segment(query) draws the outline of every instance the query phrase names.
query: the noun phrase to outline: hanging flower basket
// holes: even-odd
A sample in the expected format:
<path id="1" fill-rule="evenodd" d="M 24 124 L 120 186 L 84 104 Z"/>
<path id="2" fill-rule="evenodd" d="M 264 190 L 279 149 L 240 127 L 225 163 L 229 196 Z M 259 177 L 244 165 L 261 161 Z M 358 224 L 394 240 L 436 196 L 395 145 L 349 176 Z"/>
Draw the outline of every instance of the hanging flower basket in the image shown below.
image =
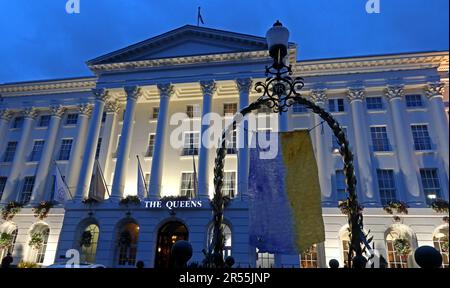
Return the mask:
<path id="1" fill-rule="evenodd" d="M 31 236 L 31 238 L 28 244 L 30 247 L 36 250 L 38 250 L 42 248 L 44 243 L 43 235 L 42 234 L 37 232 L 38 233 L 33 233 Z"/>
<path id="2" fill-rule="evenodd" d="M 9 221 L 13 219 L 15 215 L 19 213 L 23 205 L 21 203 L 15 202 L 11 202 L 6 205 L 6 206 L 2 208 L 2 219 L 6 221 Z"/>
<path id="3" fill-rule="evenodd" d="M 92 233 L 89 231 L 84 231 L 81 238 L 80 242 L 80 246 L 85 247 L 90 247 L 92 243 Z"/>
<path id="4" fill-rule="evenodd" d="M 348 204 L 348 200 L 344 200 L 346 201 L 339 201 L 338 206 L 338 207 L 343 215 L 347 215 L 347 217 L 350 213 L 350 208 Z M 358 213 L 361 213 L 363 211 L 364 207 L 360 205 L 359 207 L 358 205 Z"/>
<path id="5" fill-rule="evenodd" d="M 432 202 L 431 207 L 435 212 L 439 213 L 443 213 L 448 214 L 449 212 L 449 202 L 446 201 L 442 199 L 437 199 Z"/>
<path id="6" fill-rule="evenodd" d="M 6 250 L 10 248 L 13 244 L 13 235 L 6 233 L 1 233 L 0 236 L 0 250 Z"/>
<path id="7" fill-rule="evenodd" d="M 408 208 L 409 208 L 407 204 L 401 201 L 389 201 L 388 204 L 383 207 L 383 210 L 392 215 L 395 214 L 408 214 Z"/>
<path id="8" fill-rule="evenodd" d="M 119 205 L 124 206 L 131 204 L 131 205 L 140 206 L 141 202 L 141 201 L 138 196 L 134 196 L 128 195 L 127 197 L 120 200 Z"/>
<path id="9" fill-rule="evenodd" d="M 407 239 L 401 238 L 394 240 L 393 245 L 395 252 L 399 255 L 404 259 L 411 253 L 411 247 L 410 243 Z"/>
<path id="10" fill-rule="evenodd" d="M 50 211 L 50 209 L 54 207 L 54 203 L 50 201 L 41 201 L 36 207 L 32 208 L 33 213 L 34 211 L 34 216 L 40 220 L 41 220 L 45 219 Z"/>

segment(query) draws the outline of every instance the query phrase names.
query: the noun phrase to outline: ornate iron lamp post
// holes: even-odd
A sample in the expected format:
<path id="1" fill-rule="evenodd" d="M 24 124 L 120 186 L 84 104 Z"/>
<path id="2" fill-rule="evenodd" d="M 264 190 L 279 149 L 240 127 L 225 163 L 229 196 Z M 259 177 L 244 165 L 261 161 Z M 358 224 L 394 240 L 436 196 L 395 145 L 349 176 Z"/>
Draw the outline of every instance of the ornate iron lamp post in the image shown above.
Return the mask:
<path id="1" fill-rule="evenodd" d="M 301 96 L 299 92 L 304 86 L 304 81 L 301 77 L 291 78 L 292 72 L 291 65 L 287 66 L 284 61 L 288 53 L 288 44 L 289 32 L 278 20 L 268 32 L 266 36 L 270 55 L 273 59 L 273 63 L 270 67 L 266 67 L 266 81 L 255 83 L 255 91 L 263 94 L 254 102 L 240 111 L 233 119 L 233 123 L 223 131 L 215 159 L 214 178 L 214 196 L 212 200 L 212 206 L 214 218 L 214 222 L 212 242 L 206 255 L 206 264 L 210 267 L 223 267 L 223 257 L 224 237 L 222 228 L 225 199 L 222 193 L 224 166 L 226 151 L 226 141 L 227 137 L 243 119 L 248 113 L 265 105 L 272 109 L 276 113 L 282 113 L 287 112 L 289 107 L 296 103 L 303 105 L 314 113 L 318 115 L 326 122 L 333 132 L 340 147 L 339 152 L 344 163 L 344 172 L 346 180 L 346 189 L 348 193 L 347 203 L 349 208 L 348 221 L 351 240 L 348 263 L 351 268 L 353 257 L 360 263 L 363 256 L 363 247 L 370 248 L 371 239 L 367 240 L 363 230 L 363 220 L 362 209 L 357 200 L 356 185 L 356 180 L 353 162 L 353 155 L 349 147 L 349 143 L 342 128 L 332 115 L 311 101 Z"/>

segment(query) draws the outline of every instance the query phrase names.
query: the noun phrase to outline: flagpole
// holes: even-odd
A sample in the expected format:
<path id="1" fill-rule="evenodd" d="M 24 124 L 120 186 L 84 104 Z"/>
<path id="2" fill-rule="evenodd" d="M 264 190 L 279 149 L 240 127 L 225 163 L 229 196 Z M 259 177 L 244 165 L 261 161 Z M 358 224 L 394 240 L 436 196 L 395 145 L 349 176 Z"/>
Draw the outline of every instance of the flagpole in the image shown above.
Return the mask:
<path id="1" fill-rule="evenodd" d="M 54 163 L 56 168 L 57 168 L 61 176 L 61 179 L 66 187 L 68 192 L 69 192 L 69 196 L 71 197 L 71 200 L 73 200 L 73 196 L 70 190 L 70 189 L 67 184 L 65 180 L 62 176 L 61 170 L 60 170 L 58 165 L 56 161 L 54 159 L 53 161 Z"/>
<path id="2" fill-rule="evenodd" d="M 104 177 L 103 172 L 102 170 L 99 162 L 97 158 L 95 161 L 96 161 L 101 178 L 106 189 L 106 191 L 108 195 L 108 197 L 112 197 L 111 196 L 109 192 L 109 190 L 106 184 L 106 181 Z"/>
<path id="3" fill-rule="evenodd" d="M 149 193 L 146 181 L 145 180 L 144 173 L 143 175 L 142 167 L 140 161 L 140 159 L 138 155 L 136 155 L 138 162 L 139 171 L 140 175 L 143 180 L 144 186 L 147 193 L 147 198 L 149 194 Z"/>
<path id="4" fill-rule="evenodd" d="M 194 192 L 196 197 L 198 197 L 197 184 L 197 176 L 196 172 L 195 157 L 194 152 L 192 156 L 193 163 L 193 167 L 194 173 L 193 172 L 194 176 L 193 174 L 194 182 Z"/>
<path id="5" fill-rule="evenodd" d="M 198 28 L 200 25 L 200 9 L 202 8 L 198 7 L 197 23 Z"/>

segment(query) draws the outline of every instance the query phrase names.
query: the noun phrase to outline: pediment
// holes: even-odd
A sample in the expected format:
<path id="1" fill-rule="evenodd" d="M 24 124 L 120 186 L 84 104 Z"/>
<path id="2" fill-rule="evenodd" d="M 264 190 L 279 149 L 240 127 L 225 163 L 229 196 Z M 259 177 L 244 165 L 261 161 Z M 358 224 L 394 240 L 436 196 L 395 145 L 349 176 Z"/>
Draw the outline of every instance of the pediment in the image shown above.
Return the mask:
<path id="1" fill-rule="evenodd" d="M 267 50 L 267 46 L 265 38 L 261 37 L 236 33 L 196 26 L 187 25 L 182 27 L 152 38 L 91 60 L 86 64 L 93 65 L 148 60 L 204 55 Z"/>

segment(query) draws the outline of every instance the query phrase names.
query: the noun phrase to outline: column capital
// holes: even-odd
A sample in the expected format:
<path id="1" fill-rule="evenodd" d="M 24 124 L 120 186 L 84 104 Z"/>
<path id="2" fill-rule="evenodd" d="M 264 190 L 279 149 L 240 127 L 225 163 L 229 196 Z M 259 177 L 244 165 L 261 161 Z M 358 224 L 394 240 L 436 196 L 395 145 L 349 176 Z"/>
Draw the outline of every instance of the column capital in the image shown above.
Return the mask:
<path id="1" fill-rule="evenodd" d="M 4 120 L 9 121 L 11 120 L 13 116 L 13 112 L 11 110 L 5 109 L 0 109 L 0 119 Z"/>
<path id="2" fill-rule="evenodd" d="M 124 90 L 127 96 L 127 99 L 131 99 L 135 101 L 137 101 L 140 96 L 142 95 L 140 87 L 135 85 L 136 86 L 126 86 L 125 85 Z"/>
<path id="3" fill-rule="evenodd" d="M 347 92 L 347 97 L 349 100 L 351 102 L 355 100 L 363 100 L 365 97 L 365 89 L 361 87 L 357 88 L 349 88 Z"/>
<path id="4" fill-rule="evenodd" d="M 109 95 L 109 91 L 104 88 L 93 88 L 92 91 L 95 96 L 96 99 L 101 101 L 104 102 L 108 99 Z"/>
<path id="5" fill-rule="evenodd" d="M 215 81 L 211 80 L 207 81 L 200 81 L 200 84 L 202 92 L 205 95 L 213 95 L 216 90 L 217 87 Z"/>
<path id="6" fill-rule="evenodd" d="M 385 96 L 390 100 L 392 100 L 398 98 L 403 98 L 404 94 L 404 86 L 402 85 L 389 85 L 385 90 Z"/>
<path id="7" fill-rule="evenodd" d="M 24 117 L 26 118 L 33 119 L 33 120 L 37 117 L 38 113 L 35 107 L 29 107 L 25 108 L 22 112 Z"/>
<path id="8" fill-rule="evenodd" d="M 236 84 L 239 91 L 239 93 L 244 92 L 245 92 L 249 93 L 252 86 L 252 79 L 250 78 L 239 78 L 237 79 L 236 80 Z"/>
<path id="9" fill-rule="evenodd" d="M 89 117 L 91 115 L 92 111 L 92 105 L 88 103 L 83 103 L 79 104 L 77 108 L 78 108 L 78 112 L 80 115 L 84 115 Z"/>
<path id="10" fill-rule="evenodd" d="M 310 96 L 313 101 L 317 103 L 320 102 L 324 103 L 327 101 L 328 97 L 326 91 L 326 89 L 314 89 L 313 91 L 312 89 Z"/>
<path id="11" fill-rule="evenodd" d="M 51 105 L 50 108 L 51 116 L 57 117 L 61 118 L 64 113 L 66 109 L 61 105 Z"/>
<path id="12" fill-rule="evenodd" d="M 119 105 L 118 105 L 117 101 L 109 101 L 105 103 L 107 104 L 106 105 L 105 107 L 106 113 L 118 113 L 119 109 Z"/>
<path id="13" fill-rule="evenodd" d="M 169 98 L 173 95 L 174 91 L 174 87 L 173 85 L 169 83 L 164 83 L 166 84 L 157 84 L 157 87 L 159 91 L 160 95 L 160 97 L 169 97 Z"/>
<path id="14" fill-rule="evenodd" d="M 430 99 L 436 96 L 443 96 L 445 88 L 445 83 L 443 82 L 436 82 L 432 83 L 428 83 L 426 87 L 425 88 L 425 94 L 428 99 Z"/>

